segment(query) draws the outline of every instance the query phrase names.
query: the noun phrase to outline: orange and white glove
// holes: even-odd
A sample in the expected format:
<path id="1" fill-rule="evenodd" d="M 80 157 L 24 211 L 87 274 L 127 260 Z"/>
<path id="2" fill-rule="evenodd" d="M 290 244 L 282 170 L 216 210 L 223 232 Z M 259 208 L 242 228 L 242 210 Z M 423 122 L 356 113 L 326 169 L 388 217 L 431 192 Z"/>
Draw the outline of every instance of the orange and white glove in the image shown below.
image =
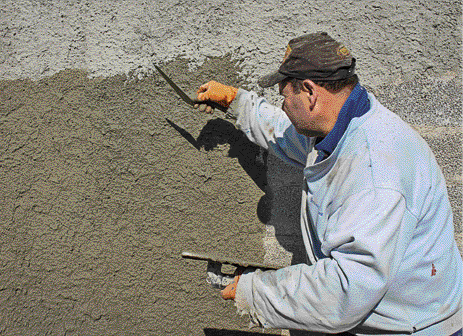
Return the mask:
<path id="1" fill-rule="evenodd" d="M 231 103 L 235 98 L 238 92 L 238 89 L 234 87 L 225 85 L 215 81 L 211 81 L 199 87 L 197 93 L 197 97 L 199 101 L 204 101 L 209 100 L 219 104 L 224 107 L 228 108 Z M 201 111 L 205 111 L 208 113 L 212 113 L 212 108 L 204 104 L 196 104 L 195 108 L 199 107 Z"/>
<path id="2" fill-rule="evenodd" d="M 238 282 L 241 276 L 242 275 L 238 275 L 234 278 L 233 282 L 226 287 L 221 291 L 221 295 L 223 299 L 228 300 L 233 300 L 235 299 Z"/>

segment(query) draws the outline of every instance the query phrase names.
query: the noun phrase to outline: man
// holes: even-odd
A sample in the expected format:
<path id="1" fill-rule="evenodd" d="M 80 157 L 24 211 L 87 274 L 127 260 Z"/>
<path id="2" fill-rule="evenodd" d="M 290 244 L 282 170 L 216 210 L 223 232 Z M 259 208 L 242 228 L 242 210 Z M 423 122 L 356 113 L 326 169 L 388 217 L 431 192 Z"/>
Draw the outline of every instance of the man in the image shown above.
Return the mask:
<path id="1" fill-rule="evenodd" d="M 249 313 L 254 322 L 268 328 L 296 329 L 327 333 L 347 332 L 357 335 L 461 335 L 462 261 L 454 237 L 452 213 L 443 176 L 429 147 L 419 135 L 396 115 L 385 108 L 359 84 L 355 71 L 355 61 L 348 49 L 325 33 L 314 33 L 295 38 L 289 42 L 285 57 L 278 71 L 262 78 L 259 83 L 263 88 L 278 84 L 285 101 L 281 109 L 271 105 L 254 93 L 213 82 L 202 85 L 198 91 L 198 100 L 211 100 L 230 108 L 237 119 L 236 125 L 252 141 L 289 163 L 303 169 L 304 176 L 301 215 L 301 226 L 308 262 L 276 271 L 250 271 L 236 277 L 235 282 L 222 292 L 224 299 L 234 299 L 239 311 Z"/>

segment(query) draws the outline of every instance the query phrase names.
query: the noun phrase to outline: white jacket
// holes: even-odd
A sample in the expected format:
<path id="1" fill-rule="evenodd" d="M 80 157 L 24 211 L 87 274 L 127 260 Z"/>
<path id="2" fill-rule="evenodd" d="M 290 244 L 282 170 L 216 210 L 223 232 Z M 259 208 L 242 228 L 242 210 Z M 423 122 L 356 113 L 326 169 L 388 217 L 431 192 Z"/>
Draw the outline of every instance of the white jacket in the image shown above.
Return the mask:
<path id="1" fill-rule="evenodd" d="M 348 331 L 358 334 L 381 334 L 448 335 L 461 328 L 462 282 L 462 260 L 455 242 L 452 212 L 447 194 L 445 179 L 428 145 L 417 133 L 396 115 L 385 108 L 369 93 L 370 109 L 363 117 L 352 119 L 344 135 L 331 155 L 322 162 L 315 164 L 314 140 L 298 134 L 284 112 L 253 93 L 241 89 L 230 107 L 237 117 L 237 125 L 251 141 L 265 148 L 285 161 L 303 169 L 304 176 L 301 218 L 301 227 L 309 263 L 290 266 L 277 271 L 257 271 L 242 275 L 238 284 L 236 300 L 239 310 L 247 312 L 265 328 L 299 329 L 330 333 Z"/>

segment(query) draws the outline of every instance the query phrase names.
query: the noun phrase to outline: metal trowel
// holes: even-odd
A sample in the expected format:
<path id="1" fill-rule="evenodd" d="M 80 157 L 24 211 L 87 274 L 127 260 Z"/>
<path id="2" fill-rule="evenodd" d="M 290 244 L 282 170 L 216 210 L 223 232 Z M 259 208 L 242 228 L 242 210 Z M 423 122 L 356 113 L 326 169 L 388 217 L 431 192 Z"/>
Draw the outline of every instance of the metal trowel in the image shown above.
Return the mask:
<path id="1" fill-rule="evenodd" d="M 205 261 L 234 266 L 239 267 L 248 268 L 246 267 L 259 268 L 269 270 L 276 270 L 284 267 L 280 265 L 274 265 L 265 263 L 249 262 L 251 261 L 240 260 L 212 254 L 197 253 L 191 252 L 184 252 L 180 255 L 186 259 L 192 259 Z"/>
<path id="2" fill-rule="evenodd" d="M 215 102 L 209 100 L 205 101 L 202 101 L 195 99 L 190 98 L 187 94 L 170 79 L 159 67 L 154 64 L 153 63 L 154 66 L 171 87 L 172 87 L 182 100 L 191 106 L 193 106 L 196 104 L 206 104 L 214 108 L 221 110 L 222 112 L 226 112 L 227 108 Z"/>

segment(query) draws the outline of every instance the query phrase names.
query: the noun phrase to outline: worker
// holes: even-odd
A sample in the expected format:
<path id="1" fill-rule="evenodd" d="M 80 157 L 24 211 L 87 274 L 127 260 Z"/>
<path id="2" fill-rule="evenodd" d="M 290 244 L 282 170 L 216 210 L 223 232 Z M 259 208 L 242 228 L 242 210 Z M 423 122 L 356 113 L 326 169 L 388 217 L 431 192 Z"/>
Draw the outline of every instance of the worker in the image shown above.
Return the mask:
<path id="1" fill-rule="evenodd" d="M 323 32 L 302 35 L 290 41 L 283 60 L 277 71 L 261 78 L 258 83 L 263 87 L 277 86 L 284 100 L 281 108 L 273 106 L 253 92 L 210 81 L 198 89 L 198 101 L 211 100 L 227 108 L 236 118 L 236 125 L 249 139 L 303 172 L 301 226 L 308 262 L 290 266 L 274 271 L 252 270 L 236 276 L 234 282 L 222 291 L 223 299 L 233 299 L 240 313 L 247 313 L 255 323 L 265 328 L 301 330 L 332 334 L 346 332 L 355 335 L 461 335 L 462 321 L 462 259 L 455 240 L 452 212 L 443 175 L 429 146 L 407 123 L 386 108 L 360 84 L 355 69 L 356 62 L 348 48 Z M 201 109 L 211 113 L 211 108 L 204 104 L 196 104 Z"/>

